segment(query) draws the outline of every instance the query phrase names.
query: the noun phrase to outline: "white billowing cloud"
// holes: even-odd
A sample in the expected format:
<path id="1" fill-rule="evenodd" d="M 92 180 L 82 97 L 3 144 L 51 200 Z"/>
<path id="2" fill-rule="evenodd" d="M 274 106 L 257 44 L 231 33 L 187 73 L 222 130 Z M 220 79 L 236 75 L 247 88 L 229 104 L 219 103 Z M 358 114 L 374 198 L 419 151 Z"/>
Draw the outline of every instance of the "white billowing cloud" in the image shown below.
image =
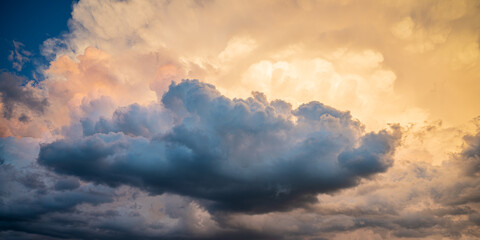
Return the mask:
<path id="1" fill-rule="evenodd" d="M 241 87 L 247 92 L 249 88 L 264 92 L 273 98 L 282 98 L 282 96 L 296 105 L 306 101 L 317 100 L 333 106 L 340 106 L 351 111 L 353 115 L 365 121 L 368 127 L 375 129 L 385 126 L 386 122 L 402 122 L 401 114 L 387 110 L 399 100 L 394 94 L 395 73 L 380 66 L 383 61 L 383 56 L 377 52 L 370 51 L 356 52 L 348 52 L 344 49 L 340 49 L 328 56 L 329 60 L 323 58 L 305 59 L 293 59 L 289 61 L 262 61 L 252 64 L 243 75 L 241 79 Z M 417 110 L 423 113 L 418 116 L 409 119 L 408 121 L 420 121 L 426 117 L 427 113 Z M 372 104 L 379 102 L 383 101 L 384 105 L 371 108 Z M 378 119 L 372 118 L 373 112 Z M 383 121 L 378 121 L 379 117 Z"/>
<path id="2" fill-rule="evenodd" d="M 116 85 L 124 85 L 133 92 L 114 91 L 107 94 L 122 96 L 115 105 L 123 106 L 137 102 L 146 103 L 154 99 L 154 91 L 160 97 L 171 81 L 186 78 L 197 78 L 216 85 L 220 91 L 230 97 L 247 97 L 252 90 L 266 93 L 269 98 L 286 99 L 296 106 L 303 102 L 319 100 L 339 109 L 349 110 L 371 129 L 381 129 L 385 124 L 395 122 L 406 123 L 442 119 L 448 124 L 458 124 L 478 115 L 468 103 L 477 99 L 471 84 L 478 69 L 478 34 L 473 23 L 478 17 L 473 1 L 407 2 L 364 2 L 359 12 L 354 2 L 286 1 L 282 3 L 263 1 L 252 4 L 234 1 L 106 1 L 100 2 L 85 0 L 75 5 L 72 15 L 71 32 L 60 39 L 47 41 L 44 51 L 55 58 L 54 66 L 66 55 L 75 60 L 77 56 L 88 55 L 85 51 L 89 46 L 98 49 L 114 59 L 108 66 L 102 66 L 97 69 L 112 74 L 101 78 L 118 78 Z M 70 77 L 58 71 L 49 71 L 53 79 Z M 440 104 L 440 98 L 449 99 L 451 105 Z M 454 75 L 463 81 L 449 81 Z M 79 68 L 80 73 L 95 69 Z M 457 91 L 463 91 L 464 95 L 458 96 Z M 137 101 L 127 96 L 136 96 Z M 471 73 L 463 72 L 466 67 Z"/>

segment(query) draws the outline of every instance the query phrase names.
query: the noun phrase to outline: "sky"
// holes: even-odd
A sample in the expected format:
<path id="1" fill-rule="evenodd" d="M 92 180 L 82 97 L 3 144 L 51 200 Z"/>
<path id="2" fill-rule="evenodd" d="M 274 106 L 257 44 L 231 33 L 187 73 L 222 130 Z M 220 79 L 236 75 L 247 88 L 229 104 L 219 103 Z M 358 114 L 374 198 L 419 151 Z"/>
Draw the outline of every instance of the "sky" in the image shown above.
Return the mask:
<path id="1" fill-rule="evenodd" d="M 0 96 L 0 239 L 480 239 L 480 9 L 480 2 L 474 0 L 376 1 L 327 0 L 235 1 L 80 0 L 76 1 L 1 1 Z"/>
<path id="2" fill-rule="evenodd" d="M 19 1 L 4 1 L 0 2 L 1 10 L 0 22 L 1 26 L 0 39 L 1 43 L 0 50 L 0 67 L 20 74 L 37 81 L 43 80 L 42 75 L 37 68 L 42 68 L 48 65 L 48 60 L 42 55 L 40 50 L 44 41 L 49 38 L 57 36 L 68 31 L 67 21 L 71 16 L 72 5 L 75 2 L 58 0 L 46 1 L 23 0 Z M 40 12 L 39 9 L 45 9 Z"/>

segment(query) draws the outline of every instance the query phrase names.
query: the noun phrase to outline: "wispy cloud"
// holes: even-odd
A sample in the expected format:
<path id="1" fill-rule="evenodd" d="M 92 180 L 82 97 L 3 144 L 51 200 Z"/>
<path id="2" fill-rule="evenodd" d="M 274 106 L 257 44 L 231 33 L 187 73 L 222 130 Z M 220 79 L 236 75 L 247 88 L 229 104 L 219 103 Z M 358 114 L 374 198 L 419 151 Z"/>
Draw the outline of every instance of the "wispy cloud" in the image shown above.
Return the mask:
<path id="1" fill-rule="evenodd" d="M 9 55 L 8 58 L 12 63 L 12 67 L 17 71 L 21 71 L 25 63 L 29 62 L 32 55 L 32 53 L 31 52 L 24 49 L 24 44 L 20 42 L 14 40 L 13 42 L 14 50 L 11 50 Z"/>

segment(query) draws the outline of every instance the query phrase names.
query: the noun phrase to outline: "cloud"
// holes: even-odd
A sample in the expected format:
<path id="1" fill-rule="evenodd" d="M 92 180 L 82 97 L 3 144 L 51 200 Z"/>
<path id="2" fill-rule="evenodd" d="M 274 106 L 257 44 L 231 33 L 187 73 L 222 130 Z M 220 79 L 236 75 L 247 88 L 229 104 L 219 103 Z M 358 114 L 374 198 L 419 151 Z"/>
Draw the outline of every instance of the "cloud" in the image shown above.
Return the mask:
<path id="1" fill-rule="evenodd" d="M 246 99 L 229 99 L 223 96 L 211 85 L 192 80 L 188 80 L 172 85 L 162 98 L 163 109 L 153 106 L 147 108 L 134 105 L 116 111 L 111 120 L 100 119 L 93 127 L 87 128 L 90 135 L 79 139 L 61 140 L 41 146 L 38 162 L 60 173 L 74 175 L 88 181 L 116 186 L 127 184 L 158 194 L 169 192 L 213 201 L 213 206 L 217 209 L 236 211 L 262 212 L 291 209 L 316 202 L 316 193 L 333 191 L 357 185 L 360 179 L 387 170 L 393 163 L 391 157 L 400 136 L 400 129 L 394 128 L 392 132 L 382 131 L 364 135 L 363 126 L 347 112 L 342 112 L 317 102 L 305 104 L 292 111 L 285 111 L 285 103 L 278 100 L 270 104 L 262 93 L 254 93 L 253 97 Z"/>
<path id="2" fill-rule="evenodd" d="M 23 84 L 27 81 L 22 77 L 18 76 L 15 74 L 7 72 L 0 72 L 0 93 L 1 101 L 2 105 L 3 117 L 9 120 L 14 114 L 15 109 L 20 108 L 24 108 L 37 114 L 43 114 L 49 104 L 47 98 L 42 97 L 39 93 L 39 90 L 33 87 L 28 83 L 24 86 Z M 27 121 L 29 119 L 27 118 L 21 116 L 19 117 Z"/>
<path id="3" fill-rule="evenodd" d="M 0 239 L 46 239 L 85 238 L 92 237 L 96 239 L 129 239 L 133 238 L 152 239 L 162 235 L 172 239 L 186 238 L 192 236 L 205 237 L 217 232 L 218 227 L 210 214 L 195 202 L 189 199 L 173 195 L 152 196 L 136 189 L 124 188 L 115 189 L 105 186 L 82 181 L 75 177 L 59 175 L 37 164 L 36 159 L 40 149 L 39 140 L 31 138 L 18 138 L 9 137 L 0 139 L 0 194 Z"/>
<path id="4" fill-rule="evenodd" d="M 57 212 L 67 212 L 73 210 L 75 206 L 83 203 L 98 204 L 112 201 L 112 191 L 106 187 L 99 186 L 95 186 L 91 184 L 80 184 L 77 179 L 56 175 L 35 163 L 35 159 L 40 149 L 37 139 L 25 138 L 18 140 L 11 137 L 0 139 L 0 157 L 3 161 L 0 165 L 0 179 L 3 183 L 0 189 L 0 229 L 4 230 L 12 228 L 23 221 L 29 221 L 36 220 L 45 214 L 51 214 Z"/>
<path id="5" fill-rule="evenodd" d="M 395 164 L 388 172 L 366 180 L 360 185 L 335 193 L 318 195 L 319 202 L 307 209 L 298 209 L 286 212 L 276 212 L 257 214 L 234 213 L 220 220 L 238 230 L 267 233 L 275 238 L 286 239 L 299 239 L 313 236 L 328 239 L 360 238 L 365 239 L 402 239 L 409 238 L 432 239 L 450 238 L 454 239 L 471 238 L 479 238 L 478 211 L 478 186 L 480 179 L 476 176 L 466 175 L 464 161 L 471 157 L 465 154 L 474 148 L 473 142 L 468 138 L 475 136 L 464 132 L 459 133 L 457 129 L 442 128 L 435 124 L 422 127 L 417 126 L 403 132 L 402 145 L 396 148 Z M 466 135 L 464 146 L 459 148 L 439 165 L 422 156 L 421 149 L 433 142 L 438 145 L 451 146 Z M 443 155 L 439 150 L 426 148 L 427 153 Z M 405 152 L 416 153 L 406 155 Z M 443 137 L 440 143 L 439 136 Z M 456 146 L 462 146 L 461 142 Z"/>
<path id="6" fill-rule="evenodd" d="M 479 133 L 460 124 L 477 115 L 479 63 L 478 4 L 474 1 L 412 1 L 390 2 L 365 1 L 360 5 L 351 1 L 259 1 L 255 3 L 235 1 L 103 1 L 81 0 L 74 4 L 68 32 L 57 38 L 46 40 L 41 50 L 51 62 L 48 66 L 41 66 L 45 80 L 34 84 L 12 73 L 3 74 L 0 83 L 1 105 L 0 136 L 13 136 L 0 139 L 0 204 L 0 239 L 388 239 L 422 238 L 435 239 L 479 238 Z M 10 58 L 18 71 L 30 58 L 21 43 L 16 42 Z M 168 85 L 183 78 L 197 78 L 205 82 L 189 81 Z M 383 130 L 388 123 L 401 123 L 388 130 Z"/>
<path id="7" fill-rule="evenodd" d="M 137 104 L 133 104 L 126 107 L 117 109 L 110 120 L 101 117 L 97 123 L 93 122 L 90 117 L 81 120 L 82 124 L 83 134 L 86 136 L 98 133 L 121 132 L 131 136 L 141 136 L 149 138 L 167 131 L 169 126 L 171 126 L 173 122 L 172 116 L 159 105 L 155 104 L 148 107 L 144 107 Z"/>
<path id="8" fill-rule="evenodd" d="M 48 239 L 83 238 L 92 237 L 96 239 L 129 239 L 133 238 L 152 239 L 162 235 L 172 239 L 184 238 L 194 236 L 205 237 L 217 232 L 218 227 L 210 214 L 196 202 L 190 199 L 172 195 L 152 196 L 136 189 L 126 188 L 113 189 L 104 185 L 98 185 L 88 182 L 82 181 L 75 177 L 56 174 L 40 165 L 36 161 L 40 149 L 39 140 L 31 138 L 20 138 L 9 137 L 0 139 L 0 194 L 0 239 Z"/>
<path id="9" fill-rule="evenodd" d="M 107 96 L 111 98 L 113 109 L 135 103 L 146 105 L 163 95 L 171 81 L 186 78 L 196 78 L 215 85 L 225 96 L 247 98 L 252 90 L 263 92 L 271 99 L 281 99 L 290 102 L 295 108 L 303 102 L 318 101 L 341 110 L 348 110 L 370 130 L 381 130 L 388 123 L 406 123 L 442 119 L 448 124 L 463 122 L 478 114 L 469 102 L 477 102 L 477 87 L 474 83 L 478 72 L 478 36 L 475 25 L 478 15 L 473 1 L 416 3 L 412 2 L 380 4 L 368 1 L 359 12 L 356 4 L 348 1 L 342 3 L 330 2 L 288 1 L 283 4 L 263 1 L 256 4 L 189 1 L 184 3 L 164 1 L 110 1 L 100 4 L 94 1 L 84 0 L 74 4 L 69 32 L 57 38 L 45 41 L 43 51 L 52 62 L 42 74 L 47 78 L 40 85 L 54 110 L 34 128 L 44 130 L 42 134 L 22 131 L 20 127 L 5 123 L 5 135 L 37 136 L 59 133 L 61 129 L 82 117 L 78 110 L 82 103 Z M 410 32 L 406 38 L 398 38 L 398 32 Z M 451 16 L 444 10 L 452 8 L 456 13 Z M 274 22 L 283 28 L 270 27 L 269 23 Z M 250 17 L 245 19 L 244 12 L 248 12 Z M 377 28 L 369 28 L 373 24 L 378 24 Z M 414 49 L 431 49 L 423 52 Z M 459 81 L 450 81 L 453 76 Z M 410 47 L 415 51 L 404 50 Z"/>
<path id="10" fill-rule="evenodd" d="M 480 132 L 475 135 L 468 135 L 464 137 L 466 145 L 464 149 L 461 153 L 460 158 L 461 159 L 458 163 L 464 168 L 467 175 L 473 177 L 480 177 Z"/>
<path id="11" fill-rule="evenodd" d="M 382 129 L 386 123 L 395 122 L 404 123 L 443 119 L 445 123 L 458 124 L 468 120 L 479 114 L 469 102 L 478 102 L 478 84 L 475 84 L 480 68 L 479 64 L 478 29 L 479 16 L 475 1 L 434 1 L 421 3 L 417 1 L 385 2 L 368 1 L 360 6 L 351 1 L 333 2 L 293 1 L 277 2 L 263 1 L 253 4 L 240 2 L 196 1 L 178 2 L 164 1 L 110 1 L 100 4 L 96 1 L 84 0 L 74 5 L 69 33 L 56 40 L 47 41 L 44 51 L 53 53 L 57 60 L 64 55 L 74 58 L 92 46 L 112 55 L 123 67 L 115 71 L 127 76 L 138 69 L 143 69 L 133 81 L 144 81 L 148 84 L 156 75 L 150 70 L 158 69 L 167 64 L 175 65 L 180 78 L 197 78 L 215 85 L 228 97 L 247 97 L 252 90 L 264 92 L 269 98 L 289 100 L 295 107 L 302 103 L 317 100 L 339 109 L 348 109 L 370 129 Z M 154 54 L 165 63 L 159 64 L 144 59 Z M 158 81 L 152 86 L 160 86 L 163 92 L 169 81 Z M 147 96 L 149 89 L 142 89 L 147 91 L 137 96 Z M 450 81 L 451 77 L 460 80 Z"/>
<path id="12" fill-rule="evenodd" d="M 22 70 L 23 66 L 25 63 L 30 61 L 29 57 L 31 57 L 32 53 L 26 50 L 24 50 L 24 44 L 20 42 L 14 41 L 13 42 L 14 50 L 10 51 L 10 54 L 8 58 L 12 63 L 12 66 L 15 70 L 20 71 Z"/>

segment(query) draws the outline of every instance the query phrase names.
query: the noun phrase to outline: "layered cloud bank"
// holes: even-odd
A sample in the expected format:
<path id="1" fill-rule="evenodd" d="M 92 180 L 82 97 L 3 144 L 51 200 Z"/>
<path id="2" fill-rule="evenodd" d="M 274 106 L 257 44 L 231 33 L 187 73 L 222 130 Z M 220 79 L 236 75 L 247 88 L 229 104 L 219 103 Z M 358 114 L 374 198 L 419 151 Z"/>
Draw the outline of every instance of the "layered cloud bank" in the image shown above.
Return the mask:
<path id="1" fill-rule="evenodd" d="M 42 51 L 51 64 L 39 68 L 40 82 L 1 69 L 0 79 L 0 238 L 11 239 L 427 239 L 480 239 L 480 122 L 478 108 L 480 87 L 479 6 L 476 1 L 421 1 L 381 2 L 321 1 L 166 1 L 98 1 L 82 0 L 74 4 L 68 33 L 44 41 Z M 25 61 L 13 55 L 19 68 Z"/>

